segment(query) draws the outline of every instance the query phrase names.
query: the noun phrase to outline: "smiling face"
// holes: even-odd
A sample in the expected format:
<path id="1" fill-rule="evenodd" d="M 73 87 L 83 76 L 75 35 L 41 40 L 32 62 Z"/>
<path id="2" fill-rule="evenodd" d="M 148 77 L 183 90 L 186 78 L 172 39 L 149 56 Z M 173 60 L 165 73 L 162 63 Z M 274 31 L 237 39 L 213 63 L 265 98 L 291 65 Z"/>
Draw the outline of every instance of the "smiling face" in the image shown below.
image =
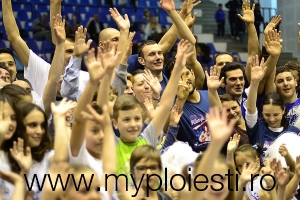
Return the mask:
<path id="1" fill-rule="evenodd" d="M 285 102 L 292 103 L 296 100 L 296 90 L 297 82 L 295 78 L 293 76 L 291 72 L 284 72 L 277 74 L 277 76 L 275 77 L 275 81 L 277 92 L 284 98 Z"/>
<path id="2" fill-rule="evenodd" d="M 124 91 L 124 94 L 130 95 L 134 95 L 133 89 L 133 85 L 131 81 L 127 79 L 127 83 L 126 87 Z"/>
<path id="3" fill-rule="evenodd" d="M 235 70 L 227 71 L 226 74 L 226 82 L 225 87 L 226 93 L 230 94 L 237 98 L 241 96 L 243 92 L 244 88 L 244 83 L 245 83 L 244 79 L 244 75 L 242 70 L 241 69 L 237 69 Z"/>
<path id="4" fill-rule="evenodd" d="M 226 101 L 222 102 L 222 105 L 225 109 L 226 107 L 227 115 L 227 119 L 229 120 L 234 119 L 238 122 L 241 118 L 241 108 L 237 102 L 238 101 L 233 100 L 231 101 Z"/>
<path id="5" fill-rule="evenodd" d="M 133 77 L 134 81 L 133 85 L 133 89 L 136 99 L 141 103 L 143 103 L 145 98 L 152 98 L 152 92 L 151 88 L 146 82 L 144 79 L 144 78 L 143 74 L 138 74 Z"/>
<path id="6" fill-rule="evenodd" d="M 142 57 L 139 57 L 138 60 L 140 63 L 152 72 L 161 72 L 163 68 L 164 58 L 163 53 L 161 49 L 158 44 L 152 44 L 148 45 L 145 45 L 142 50 Z"/>
<path id="7" fill-rule="evenodd" d="M 16 78 L 17 71 L 16 66 L 16 64 L 14 58 L 8 53 L 1 53 L 0 56 L 0 61 L 1 63 L 5 63 L 5 64 L 8 68 L 9 71 L 12 76 L 12 80 L 15 80 Z"/>
<path id="8" fill-rule="evenodd" d="M 4 82 L 9 83 L 11 83 L 11 77 L 9 73 L 6 69 L 2 68 L 0 68 L 0 80 L 1 78 Z"/>
<path id="9" fill-rule="evenodd" d="M 266 104 L 268 105 L 263 105 L 263 107 L 262 114 L 263 118 L 268 125 L 269 127 L 274 128 L 278 128 L 282 127 L 282 126 L 281 122 L 285 112 L 285 110 L 281 110 L 283 109 L 278 105 Z"/>
<path id="10" fill-rule="evenodd" d="M 119 130 L 120 134 L 120 138 L 125 142 L 133 143 L 136 142 L 137 138 L 141 132 L 143 122 L 142 117 L 142 111 L 140 107 L 141 106 L 137 106 L 133 109 L 129 110 L 119 110 L 118 112 L 118 116 L 117 120 L 114 119 L 113 121 L 115 128 Z"/>
<path id="11" fill-rule="evenodd" d="M 189 95 L 193 94 L 193 91 L 194 93 L 196 87 L 195 86 L 195 77 L 193 71 L 188 69 L 186 66 L 182 71 L 181 74 L 181 80 L 183 80 L 188 85 L 189 89 Z"/>
<path id="12" fill-rule="evenodd" d="M 223 68 L 226 64 L 231 63 L 234 61 L 232 56 L 231 56 L 228 54 L 220 54 L 222 55 L 218 55 L 216 58 L 215 63 L 216 61 L 215 65 L 220 68 Z"/>
<path id="13" fill-rule="evenodd" d="M 24 118 L 24 122 L 26 129 L 26 131 L 28 142 L 29 147 L 35 147 L 39 146 L 45 133 L 45 123 L 47 123 L 47 121 L 45 121 L 44 114 L 40 111 L 36 109 L 34 109 Z"/>

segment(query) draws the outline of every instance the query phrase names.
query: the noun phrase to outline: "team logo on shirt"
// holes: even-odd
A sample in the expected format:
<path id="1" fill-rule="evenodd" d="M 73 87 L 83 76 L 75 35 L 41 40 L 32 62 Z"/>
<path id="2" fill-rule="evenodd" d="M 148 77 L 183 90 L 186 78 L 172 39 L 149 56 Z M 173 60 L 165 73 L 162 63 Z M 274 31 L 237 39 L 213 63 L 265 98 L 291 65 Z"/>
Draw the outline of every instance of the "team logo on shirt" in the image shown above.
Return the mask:
<path id="1" fill-rule="evenodd" d="M 201 151 L 206 149 L 208 145 L 211 140 L 211 135 L 208 128 L 207 121 L 206 121 L 204 116 L 200 114 L 196 115 L 190 115 L 191 125 L 193 129 L 193 140 L 194 148 L 197 149 L 201 150 Z"/>

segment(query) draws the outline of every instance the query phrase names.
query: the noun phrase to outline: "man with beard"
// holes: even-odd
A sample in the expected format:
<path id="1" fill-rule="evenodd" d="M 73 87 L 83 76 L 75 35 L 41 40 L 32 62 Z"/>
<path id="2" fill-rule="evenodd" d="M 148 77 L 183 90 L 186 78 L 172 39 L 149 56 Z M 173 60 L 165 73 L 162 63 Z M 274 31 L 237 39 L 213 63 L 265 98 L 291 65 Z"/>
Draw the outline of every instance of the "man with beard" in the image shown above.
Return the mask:
<path id="1" fill-rule="evenodd" d="M 211 138 L 206 121 L 206 113 L 208 113 L 210 105 L 208 98 L 208 92 L 203 90 L 196 90 L 195 83 L 195 78 L 193 70 L 192 71 L 188 65 L 182 71 L 181 80 L 178 87 L 176 103 L 179 107 L 179 113 L 183 111 L 179 124 L 179 128 L 178 132 L 177 139 L 184 142 L 188 142 L 189 144 L 195 152 L 199 152 L 205 150 L 210 142 Z"/>

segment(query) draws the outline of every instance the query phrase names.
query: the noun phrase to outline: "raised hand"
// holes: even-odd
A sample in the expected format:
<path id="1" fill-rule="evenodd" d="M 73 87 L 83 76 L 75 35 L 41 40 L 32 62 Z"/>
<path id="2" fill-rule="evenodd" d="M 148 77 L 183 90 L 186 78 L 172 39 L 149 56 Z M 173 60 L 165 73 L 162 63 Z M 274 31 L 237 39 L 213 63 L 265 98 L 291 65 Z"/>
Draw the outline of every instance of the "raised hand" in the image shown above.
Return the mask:
<path id="1" fill-rule="evenodd" d="M 207 121 L 209 128 L 210 131 L 212 135 L 212 141 L 216 142 L 220 142 L 223 143 L 229 138 L 233 131 L 234 126 L 236 122 L 236 120 L 234 119 L 232 119 L 228 122 L 226 110 L 224 108 L 220 114 L 220 109 L 216 107 L 212 107 L 214 108 L 210 108 L 209 112 L 206 116 Z"/>
<path id="2" fill-rule="evenodd" d="M 95 84 L 97 84 L 100 79 L 104 76 L 106 71 L 102 66 L 102 64 L 99 52 L 101 51 L 99 46 L 98 49 L 98 53 L 96 58 L 95 55 L 95 50 L 93 49 L 89 50 L 88 53 L 88 54 L 84 59 L 85 64 L 89 72 L 90 76 L 90 81 Z"/>
<path id="3" fill-rule="evenodd" d="M 86 119 L 94 121 L 100 123 L 100 125 L 103 127 L 108 125 L 106 124 L 111 124 L 110 116 L 109 113 L 107 105 L 104 105 L 102 108 L 102 114 L 98 114 L 92 107 L 91 105 L 87 105 L 87 111 L 89 112 L 82 111 L 81 114 L 84 119 Z"/>
<path id="4" fill-rule="evenodd" d="M 24 148 L 24 140 L 20 138 L 19 137 L 17 143 L 15 140 L 13 143 L 13 148 L 10 148 L 10 153 L 13 158 L 18 164 L 21 169 L 22 172 L 27 173 L 31 167 L 32 165 L 32 160 L 31 151 L 30 147 L 26 147 L 25 151 Z"/>
<path id="5" fill-rule="evenodd" d="M 154 118 L 155 112 L 156 111 L 153 105 L 152 100 L 153 99 L 145 98 L 143 104 L 145 106 L 147 113 L 147 117 L 151 120 Z"/>
<path id="6" fill-rule="evenodd" d="M 190 29 L 192 28 L 196 20 L 197 16 L 197 12 L 196 11 L 192 17 L 191 14 L 187 15 L 186 19 L 185 17 L 185 22 Z"/>
<path id="7" fill-rule="evenodd" d="M 259 60 L 258 55 L 255 56 L 253 56 L 253 58 L 252 62 L 249 62 L 249 66 L 251 67 L 251 83 L 252 81 L 256 82 L 260 82 L 263 78 L 265 74 L 267 68 L 262 66 L 264 65 L 264 59 L 263 57 L 259 66 Z"/>
<path id="8" fill-rule="evenodd" d="M 65 19 L 62 20 L 62 16 L 58 14 L 54 17 L 53 18 L 53 26 L 56 39 L 58 45 L 59 44 L 64 43 L 66 38 L 65 25 Z"/>
<path id="9" fill-rule="evenodd" d="M 182 69 L 184 68 L 188 59 L 194 52 L 189 52 L 191 53 L 187 54 L 187 51 L 191 45 L 188 40 L 186 40 L 182 39 L 178 44 L 177 49 L 176 59 L 175 66 L 177 66 L 176 63 L 180 61 L 180 62 L 178 66 Z"/>
<path id="10" fill-rule="evenodd" d="M 243 169 L 243 170 L 240 176 L 240 180 L 242 183 L 246 183 L 250 181 L 254 175 L 258 172 L 259 168 L 259 164 L 255 162 L 253 162 L 248 165 L 250 166 L 246 166 L 249 164 L 245 163 L 244 162 Z"/>
<path id="11" fill-rule="evenodd" d="M 220 79 L 219 80 L 221 69 L 216 66 L 211 66 L 210 70 L 210 74 L 209 76 L 206 70 L 205 73 L 207 79 L 207 83 L 208 89 L 215 90 L 216 90 L 220 87 L 221 87 L 222 84 L 224 80 L 224 77 L 223 77 Z"/>
<path id="12" fill-rule="evenodd" d="M 158 77 L 153 77 L 153 76 L 150 70 L 149 69 L 145 69 L 143 75 L 144 76 L 144 80 L 151 88 L 152 89 L 154 98 L 158 98 L 160 95 L 160 93 L 162 89 L 161 85 L 158 79 L 156 78 Z"/>
<path id="13" fill-rule="evenodd" d="M 126 51 L 123 55 L 121 63 L 124 64 L 122 63 L 126 64 L 128 62 L 128 58 L 132 55 L 132 45 L 133 45 L 132 41 L 136 33 L 137 32 L 130 32 L 128 38 L 127 42 L 127 46 L 125 47 L 127 47 Z"/>
<path id="14" fill-rule="evenodd" d="M 130 23 L 129 18 L 127 14 L 124 15 L 124 19 L 120 14 L 116 8 L 110 8 L 109 11 L 111 14 L 111 16 L 117 25 L 120 30 L 129 30 L 130 26 Z"/>
<path id="15" fill-rule="evenodd" d="M 170 125 L 174 127 L 177 127 L 181 117 L 183 113 L 184 112 L 179 112 L 179 107 L 176 105 L 174 105 L 171 111 L 170 120 Z"/>
<path id="16" fill-rule="evenodd" d="M 287 149 L 285 144 L 281 144 L 279 148 L 279 152 L 281 156 L 286 157 L 287 156 L 289 152 L 288 153 L 288 149 Z"/>
<path id="17" fill-rule="evenodd" d="M 298 33 L 298 44 L 300 44 L 300 30 Z M 298 23 L 298 26 L 300 26 L 300 23 Z"/>
<path id="18" fill-rule="evenodd" d="M 85 54 L 87 53 L 89 49 L 92 42 L 92 40 L 91 39 L 86 42 L 87 29 L 86 28 L 84 29 L 81 25 L 75 33 L 75 38 L 74 51 L 73 56 L 76 57 L 80 58 Z"/>
<path id="19" fill-rule="evenodd" d="M 0 145 L 3 138 L 4 140 L 5 135 L 9 130 L 11 122 L 11 120 L 7 113 L 7 112 L 4 108 L 4 102 L 2 101 L 0 101 Z"/>
<path id="20" fill-rule="evenodd" d="M 189 88 L 186 82 L 187 81 L 179 81 L 177 92 L 177 98 L 181 100 L 186 100 L 188 98 L 189 94 Z"/>
<path id="21" fill-rule="evenodd" d="M 228 153 L 232 153 L 237 149 L 240 139 L 240 135 L 236 133 L 232 136 L 234 137 L 230 137 L 230 140 L 227 145 L 227 151 Z"/>
<path id="22" fill-rule="evenodd" d="M 75 108 L 77 104 L 76 102 L 71 101 L 67 101 L 67 98 L 63 98 L 63 100 L 58 103 L 60 104 L 56 105 L 52 101 L 51 106 L 52 113 L 56 115 L 65 116 L 70 110 Z"/>
<path id="23" fill-rule="evenodd" d="M 268 34 L 268 31 L 275 29 L 276 25 L 277 27 L 278 25 L 281 21 L 281 16 L 279 15 L 275 15 L 277 16 L 274 16 L 264 30 L 264 34 Z"/>
<path id="24" fill-rule="evenodd" d="M 201 2 L 202 1 L 194 0 L 184 0 L 183 4 L 180 7 L 180 11 L 184 16 L 188 16 L 191 12 L 195 6 L 199 5 Z"/>
<path id="25" fill-rule="evenodd" d="M 287 185 L 289 181 L 290 171 L 289 167 L 287 167 L 286 171 L 283 169 L 280 161 L 277 161 L 275 167 L 274 174 L 276 181 L 277 184 L 282 187 Z"/>
<path id="26" fill-rule="evenodd" d="M 267 34 L 265 34 L 265 40 L 264 45 L 268 53 L 273 56 L 279 56 L 281 52 L 282 48 L 281 39 L 281 34 L 280 30 L 277 34 L 276 30 L 271 30 L 270 32 L 269 30 Z"/>
<path id="27" fill-rule="evenodd" d="M 98 50 L 98 54 L 101 59 L 101 61 L 103 68 L 107 71 L 113 71 L 114 69 L 118 64 L 119 56 L 120 56 L 120 52 L 117 52 L 116 44 L 113 44 L 108 41 L 105 41 L 101 47 L 99 52 L 99 48 Z"/>
<path id="28" fill-rule="evenodd" d="M 245 0 L 245 2 L 243 2 L 242 7 L 243 12 L 243 16 L 242 17 L 239 13 L 238 16 L 239 18 L 246 23 L 254 23 L 254 11 L 255 5 L 254 3 L 251 9 L 250 0 Z"/>
<path id="29" fill-rule="evenodd" d="M 167 12 L 172 12 L 170 11 L 175 10 L 175 5 L 174 0 L 160 0 L 160 4 L 162 8 L 163 9 Z"/>

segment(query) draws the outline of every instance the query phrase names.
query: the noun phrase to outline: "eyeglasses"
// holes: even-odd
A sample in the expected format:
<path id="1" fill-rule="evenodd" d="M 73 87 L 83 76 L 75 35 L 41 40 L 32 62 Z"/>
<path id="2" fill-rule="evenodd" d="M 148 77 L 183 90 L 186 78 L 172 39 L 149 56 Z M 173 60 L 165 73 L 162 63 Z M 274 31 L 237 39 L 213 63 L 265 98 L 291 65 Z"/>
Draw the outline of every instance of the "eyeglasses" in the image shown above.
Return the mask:
<path id="1" fill-rule="evenodd" d="M 154 165 L 150 166 L 135 166 L 134 169 L 141 173 L 145 174 L 146 173 L 148 169 L 152 172 L 154 173 L 159 171 L 160 169 L 158 165 Z"/>

